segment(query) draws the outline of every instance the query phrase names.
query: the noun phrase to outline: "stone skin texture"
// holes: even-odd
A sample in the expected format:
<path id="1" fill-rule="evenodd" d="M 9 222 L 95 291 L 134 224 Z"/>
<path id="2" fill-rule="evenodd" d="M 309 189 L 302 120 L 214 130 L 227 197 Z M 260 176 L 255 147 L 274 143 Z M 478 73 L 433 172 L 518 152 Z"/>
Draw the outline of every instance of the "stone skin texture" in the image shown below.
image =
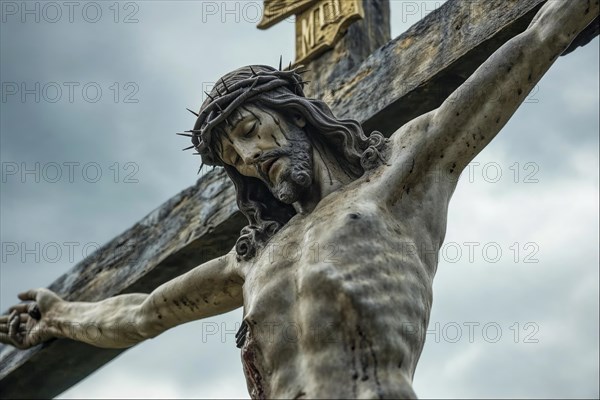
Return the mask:
<path id="1" fill-rule="evenodd" d="M 236 263 L 237 274 L 243 278 L 244 320 L 249 328 L 242 351 L 250 394 L 255 398 L 415 398 L 411 383 L 423 347 L 432 303 L 432 286 L 437 264 L 437 255 L 445 236 L 448 205 L 461 171 L 497 134 L 552 64 L 598 15 L 598 1 L 549 2 L 541 8 L 526 31 L 507 42 L 481 65 L 440 107 L 407 123 L 390 136 L 388 161 L 356 180 L 324 195 L 315 208 L 292 218 L 254 261 Z"/>
<path id="2" fill-rule="evenodd" d="M 22 300 L 35 300 L 43 315 L 38 323 L 25 315 L 20 323 L 29 324 L 45 323 L 57 336 L 80 340 L 96 346 L 116 348 L 129 346 L 181 323 L 227 311 L 243 304 L 245 321 L 248 327 L 242 353 L 251 395 L 256 398 L 269 397 L 311 398 L 315 397 L 404 398 L 416 397 L 411 387 L 412 377 L 423 345 L 431 304 L 431 288 L 437 262 L 435 255 L 443 242 L 448 204 L 460 172 L 477 153 L 491 141 L 554 61 L 598 14 L 598 1 L 551 2 L 538 13 L 530 29 L 510 41 L 494 54 L 440 107 L 409 122 L 389 137 L 389 162 L 325 194 L 313 209 L 297 215 L 277 233 L 254 260 L 238 262 L 233 252 L 208 262 L 161 286 L 149 295 L 127 294 L 94 303 L 69 302 L 55 299 L 49 290 L 32 290 L 23 295 Z M 28 347 L 37 344 L 34 337 L 17 338 L 12 329 L 15 317 L 0 319 L 0 341 Z M 66 328 L 74 322 L 97 324 L 105 334 L 92 338 Z M 111 328 L 125 321 L 131 330 L 115 334 Z M 290 243 L 301 251 L 291 253 L 284 250 Z"/>
<path id="3" fill-rule="evenodd" d="M 397 205 L 386 204 L 376 197 L 377 187 L 385 186 L 384 168 L 369 174 L 329 195 L 309 215 L 297 215 L 272 239 L 273 243 L 253 262 L 240 265 L 244 279 L 244 318 L 249 327 L 248 338 L 242 349 L 246 371 L 256 371 L 262 380 L 248 379 L 250 392 L 253 397 L 300 398 L 326 397 L 351 398 L 414 398 L 410 383 L 424 340 L 432 299 L 431 287 L 436 265 L 435 252 L 426 260 L 412 246 L 417 243 L 436 250 L 441 245 L 445 228 L 445 206 L 451 195 L 452 184 L 428 189 L 417 187 Z M 421 208 L 415 201 L 432 203 L 430 208 Z"/>

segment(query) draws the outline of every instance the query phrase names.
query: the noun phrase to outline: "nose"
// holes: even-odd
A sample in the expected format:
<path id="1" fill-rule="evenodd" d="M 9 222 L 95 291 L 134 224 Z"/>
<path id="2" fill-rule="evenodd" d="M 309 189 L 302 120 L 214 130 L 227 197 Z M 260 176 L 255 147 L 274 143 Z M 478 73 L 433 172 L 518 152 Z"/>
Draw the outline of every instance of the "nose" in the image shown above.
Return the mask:
<path id="1" fill-rule="evenodd" d="M 259 148 L 254 147 L 250 147 L 246 145 L 240 145 L 237 150 L 244 163 L 248 165 L 254 164 L 259 158 L 262 152 Z"/>

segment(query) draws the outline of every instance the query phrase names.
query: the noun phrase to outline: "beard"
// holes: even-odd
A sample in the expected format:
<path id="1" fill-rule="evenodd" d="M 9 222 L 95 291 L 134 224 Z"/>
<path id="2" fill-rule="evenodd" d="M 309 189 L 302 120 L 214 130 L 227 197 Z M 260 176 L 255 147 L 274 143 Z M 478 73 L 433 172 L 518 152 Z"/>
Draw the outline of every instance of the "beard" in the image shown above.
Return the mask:
<path id="1" fill-rule="evenodd" d="M 311 151 L 312 147 L 307 135 L 300 127 L 292 126 L 285 136 L 290 144 L 265 153 L 261 157 L 260 162 L 272 158 L 288 157 L 289 163 L 282 165 L 282 169 L 276 179 L 276 182 L 271 182 L 269 177 L 260 170 L 260 173 L 271 192 L 275 197 L 284 203 L 291 204 L 298 201 L 303 192 L 310 187 L 313 181 L 312 176 L 312 155 Z"/>

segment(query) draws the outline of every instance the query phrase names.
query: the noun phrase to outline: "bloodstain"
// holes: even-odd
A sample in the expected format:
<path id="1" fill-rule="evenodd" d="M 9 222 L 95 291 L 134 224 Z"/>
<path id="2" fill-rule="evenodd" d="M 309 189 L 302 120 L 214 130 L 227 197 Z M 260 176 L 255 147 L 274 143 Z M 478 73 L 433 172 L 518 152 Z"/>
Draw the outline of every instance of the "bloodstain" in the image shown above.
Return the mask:
<path id="1" fill-rule="evenodd" d="M 256 365 L 257 363 L 257 351 L 255 341 L 249 329 L 246 334 L 246 339 L 242 348 L 241 353 L 243 369 L 246 379 L 250 395 L 252 399 L 265 399 L 266 397 L 262 375 Z"/>

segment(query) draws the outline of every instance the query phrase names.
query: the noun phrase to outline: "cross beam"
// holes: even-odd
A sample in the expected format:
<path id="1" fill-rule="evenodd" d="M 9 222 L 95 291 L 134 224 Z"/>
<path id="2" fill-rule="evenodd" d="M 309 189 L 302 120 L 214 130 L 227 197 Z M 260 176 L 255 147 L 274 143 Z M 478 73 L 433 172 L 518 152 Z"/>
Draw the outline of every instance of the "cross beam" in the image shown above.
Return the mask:
<path id="1" fill-rule="evenodd" d="M 330 104 L 337 116 L 355 118 L 361 122 L 366 131 L 376 129 L 389 134 L 409 120 L 438 106 L 455 89 L 492 53 L 507 40 L 524 30 L 544 0 L 523 0 L 508 3 L 504 0 L 468 1 L 450 0 L 404 33 L 376 51 L 354 69 L 346 69 L 326 77 L 326 84 L 314 86 L 310 95 L 322 98 Z M 95 301 L 123 293 L 151 291 L 159 285 L 231 249 L 245 220 L 235 205 L 234 189 L 222 171 L 217 170 L 199 179 L 197 183 L 169 200 L 127 231 L 115 238 L 53 283 L 50 288 L 68 300 Z M 0 346 L 0 398 L 54 397 L 118 355 L 123 350 L 106 350 L 67 340 L 56 340 L 27 351 L 18 351 L 6 346 Z"/>

